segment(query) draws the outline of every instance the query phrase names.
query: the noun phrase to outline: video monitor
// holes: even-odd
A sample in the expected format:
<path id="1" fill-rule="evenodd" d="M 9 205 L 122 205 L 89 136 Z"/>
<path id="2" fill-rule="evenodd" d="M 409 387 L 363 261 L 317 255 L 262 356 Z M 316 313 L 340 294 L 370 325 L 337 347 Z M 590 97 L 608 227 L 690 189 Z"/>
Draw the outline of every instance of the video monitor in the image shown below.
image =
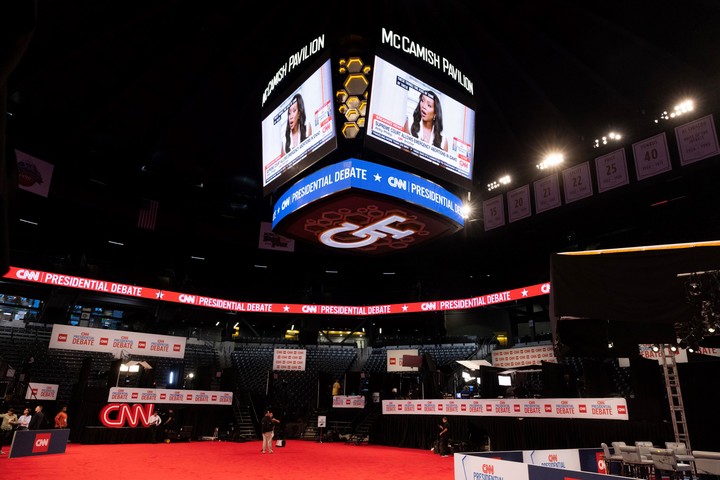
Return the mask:
<path id="1" fill-rule="evenodd" d="M 470 101 L 461 102 L 448 94 L 450 87 L 437 87 L 423 81 L 420 72 L 407 66 L 400 67 L 398 61 L 390 62 L 376 55 L 371 89 L 365 146 L 429 174 L 467 189 L 472 189 L 474 147 L 475 111 L 469 107 Z"/>
<path id="2" fill-rule="evenodd" d="M 512 377 L 508 375 L 498 375 L 498 385 L 503 386 L 512 386 Z"/>
<path id="3" fill-rule="evenodd" d="M 301 79 L 278 104 L 268 107 L 269 113 L 262 118 L 262 146 L 263 194 L 267 195 L 337 148 L 337 140 L 333 104 L 333 97 L 330 60 L 326 59 L 318 66 L 316 64 L 308 70 L 309 74 Z"/>

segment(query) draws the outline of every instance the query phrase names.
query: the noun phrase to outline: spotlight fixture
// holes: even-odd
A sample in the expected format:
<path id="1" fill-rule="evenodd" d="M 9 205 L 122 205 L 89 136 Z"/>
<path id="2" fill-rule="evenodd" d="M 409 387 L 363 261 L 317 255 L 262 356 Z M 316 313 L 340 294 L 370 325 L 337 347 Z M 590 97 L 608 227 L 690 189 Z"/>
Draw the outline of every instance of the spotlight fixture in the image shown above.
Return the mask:
<path id="1" fill-rule="evenodd" d="M 541 163 L 537 164 L 536 167 L 537 169 L 542 170 L 554 167 L 559 165 L 564 162 L 564 155 L 561 153 L 551 153 L 546 156 Z"/>
<path id="2" fill-rule="evenodd" d="M 666 110 L 662 112 L 659 116 L 659 118 L 654 120 L 654 123 L 658 123 L 662 120 L 667 120 L 676 118 L 694 110 L 694 102 L 689 99 L 683 101 L 678 104 L 669 112 Z"/>
<path id="3" fill-rule="evenodd" d="M 616 132 L 612 131 L 605 135 L 600 138 L 594 140 L 593 148 L 599 148 L 602 146 L 608 145 L 608 143 L 612 141 L 614 142 L 622 140 L 622 135 Z"/>
<path id="4" fill-rule="evenodd" d="M 655 344 L 653 344 L 651 348 L 653 352 L 658 353 L 660 349 L 659 345 Z"/>
<path id="5" fill-rule="evenodd" d="M 510 175 L 504 175 L 504 176 L 488 184 L 488 191 L 491 191 L 504 185 L 510 184 L 511 180 L 511 179 Z"/>

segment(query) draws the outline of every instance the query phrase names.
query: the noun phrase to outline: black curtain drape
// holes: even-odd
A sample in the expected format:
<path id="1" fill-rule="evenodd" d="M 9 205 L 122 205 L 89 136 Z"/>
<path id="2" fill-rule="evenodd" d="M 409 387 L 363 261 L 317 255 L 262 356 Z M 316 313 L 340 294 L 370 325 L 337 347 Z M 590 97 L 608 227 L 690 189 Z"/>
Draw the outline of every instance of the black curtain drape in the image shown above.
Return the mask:
<path id="1" fill-rule="evenodd" d="M 496 417 L 484 418 L 449 416 L 453 443 L 461 442 L 467 445 L 468 451 L 479 451 L 489 439 L 491 450 L 528 450 L 578 448 L 597 448 L 603 442 L 624 441 L 631 445 L 637 440 L 650 440 L 656 445 L 662 445 L 666 441 L 675 441 L 671 423 L 655 421 L 610 421 L 578 419 L 574 420 L 561 419 L 513 418 Z M 408 448 L 429 449 L 436 437 L 441 416 L 384 415 L 379 426 L 371 437 L 371 443 Z"/>

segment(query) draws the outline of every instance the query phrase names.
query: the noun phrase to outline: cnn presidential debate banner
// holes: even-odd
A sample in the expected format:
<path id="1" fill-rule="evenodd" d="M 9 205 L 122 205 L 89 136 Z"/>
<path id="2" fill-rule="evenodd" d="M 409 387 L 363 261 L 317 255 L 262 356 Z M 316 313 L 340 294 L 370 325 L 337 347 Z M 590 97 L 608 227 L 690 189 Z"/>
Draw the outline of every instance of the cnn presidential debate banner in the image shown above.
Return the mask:
<path id="1" fill-rule="evenodd" d="M 123 402 L 146 403 L 192 405 L 232 405 L 233 397 L 233 392 L 213 391 L 189 390 L 157 389 L 158 388 L 137 388 L 111 387 L 109 393 L 108 398 L 108 402 Z"/>
<path id="2" fill-rule="evenodd" d="M 26 394 L 25 399 L 44 400 L 56 400 L 59 388 L 59 384 L 47 384 L 43 383 L 29 382 Z"/>
<path id="3" fill-rule="evenodd" d="M 141 333 L 135 332 L 89 328 L 55 324 L 52 331 L 49 347 L 57 349 L 112 353 L 116 355 L 123 353 L 134 355 L 153 356 L 184 359 L 186 343 L 186 338 L 182 337 Z"/>
<path id="4" fill-rule="evenodd" d="M 382 414 L 429 415 L 452 415 L 502 417 L 589 419 L 616 420 L 629 420 L 626 399 L 611 397 L 609 398 L 567 398 L 553 399 L 549 398 L 531 399 L 433 399 L 382 400 Z"/>

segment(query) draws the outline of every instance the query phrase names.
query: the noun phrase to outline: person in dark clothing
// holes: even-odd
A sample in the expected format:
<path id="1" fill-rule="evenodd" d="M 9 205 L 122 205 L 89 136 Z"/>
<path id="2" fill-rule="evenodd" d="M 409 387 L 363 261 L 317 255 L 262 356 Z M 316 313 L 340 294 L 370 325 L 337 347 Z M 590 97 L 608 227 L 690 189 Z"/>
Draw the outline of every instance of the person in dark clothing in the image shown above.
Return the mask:
<path id="1" fill-rule="evenodd" d="M 43 407 L 39 405 L 35 407 L 35 411 L 32 417 L 28 426 L 28 430 L 38 430 L 47 428 L 45 416 L 43 412 Z"/>
<path id="2" fill-rule="evenodd" d="M 443 457 L 447 457 L 450 449 L 449 443 L 450 437 L 450 428 L 448 418 L 444 416 L 440 425 L 438 425 L 439 429 L 440 429 L 438 441 L 438 446 L 439 454 Z"/>
<path id="3" fill-rule="evenodd" d="M 273 453 L 272 444 L 273 435 L 274 429 L 274 424 L 280 423 L 278 419 L 273 418 L 273 411 L 267 410 L 261 421 L 262 445 L 261 453 Z"/>
<path id="4" fill-rule="evenodd" d="M 165 418 L 162 424 L 163 433 L 166 440 L 172 431 L 173 433 L 176 429 L 176 421 L 174 411 L 171 409 L 169 409 Z"/>

